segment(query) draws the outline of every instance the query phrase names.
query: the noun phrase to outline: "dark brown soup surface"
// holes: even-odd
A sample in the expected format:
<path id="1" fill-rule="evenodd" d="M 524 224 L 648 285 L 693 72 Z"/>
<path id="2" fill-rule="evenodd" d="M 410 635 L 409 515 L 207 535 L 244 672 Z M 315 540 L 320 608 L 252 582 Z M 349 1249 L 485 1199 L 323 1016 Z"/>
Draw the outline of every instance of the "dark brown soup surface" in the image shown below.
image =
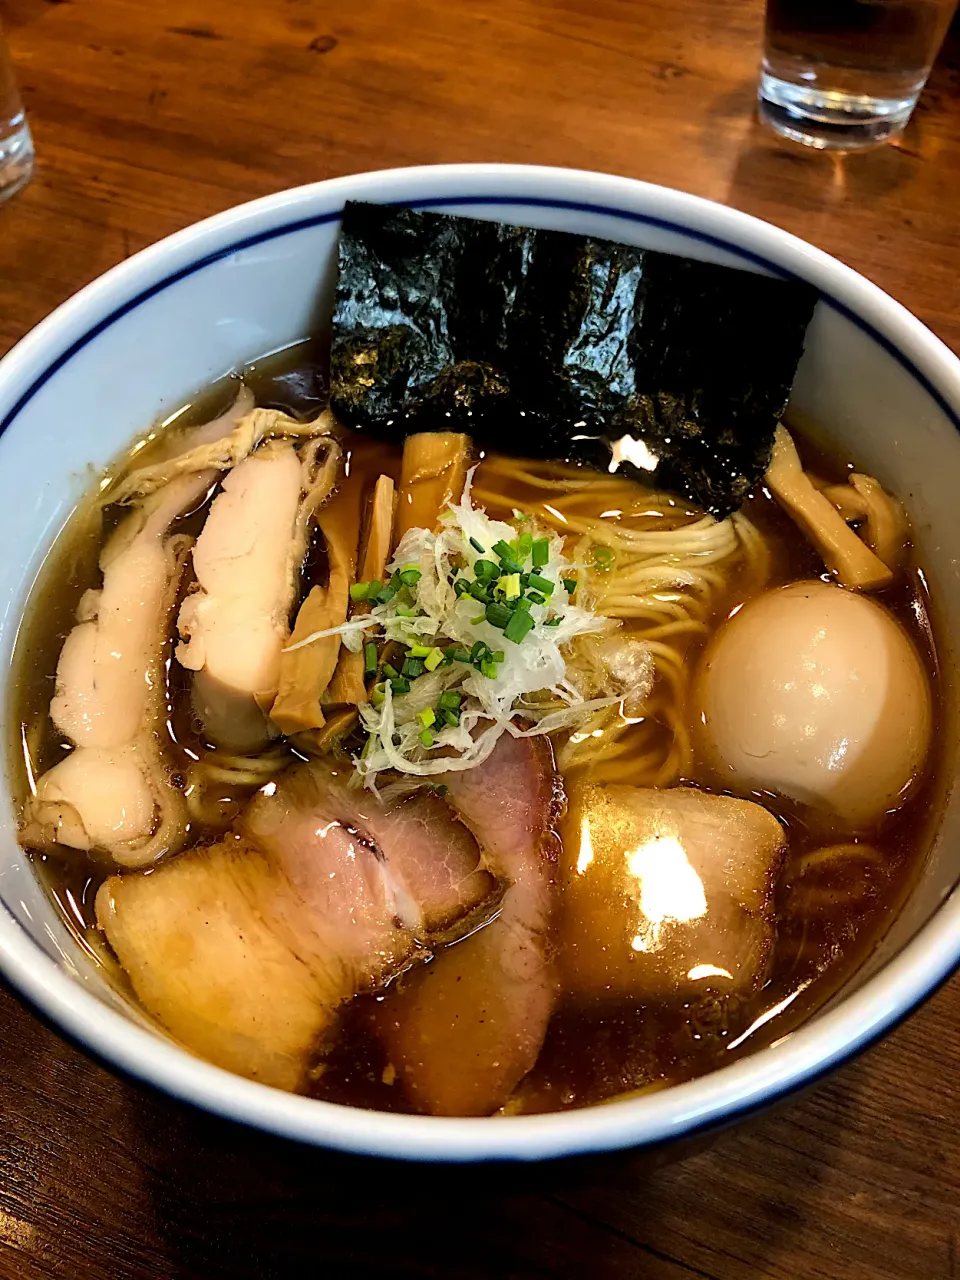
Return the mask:
<path id="1" fill-rule="evenodd" d="M 562 990 L 538 1062 L 506 1106 L 509 1113 L 555 1111 L 658 1088 L 708 1072 L 789 1034 L 843 985 L 878 945 L 922 867 L 942 807 L 942 726 L 937 724 L 928 768 L 905 805 L 851 842 L 848 832 L 774 795 L 753 796 L 779 819 L 788 834 L 788 851 L 775 887 L 776 943 L 763 986 L 747 996 L 724 995 L 711 988 L 696 1000 L 645 1002 L 614 1000 L 587 1005 Z M 667 786 L 680 782 L 709 790 L 712 782 L 677 723 L 699 654 L 713 629 L 763 588 L 824 575 L 822 562 L 768 493 L 752 495 L 743 511 L 763 549 L 764 573 L 748 558 L 727 570 L 690 627 L 665 631 L 681 672 L 668 690 L 659 675 L 649 712 L 628 723 L 607 721 L 597 729 L 594 743 L 571 743 L 568 731 L 555 742 L 569 792 L 588 781 Z M 23 740 L 10 745 L 13 785 L 21 801 L 28 793 L 27 766 L 37 773 L 55 764 L 65 751 L 48 718 L 58 654 L 73 624 L 80 595 L 96 581 L 101 519 L 89 503 L 73 518 L 48 559 L 21 628 L 15 662 L 15 724 L 22 726 Z M 549 526 L 577 531 L 600 519 L 618 530 L 649 529 L 664 516 L 677 527 L 694 524 L 700 514 L 675 503 L 672 511 L 648 509 L 640 487 L 593 511 L 589 488 L 566 493 L 561 510 L 542 473 L 505 459 L 485 458 L 474 481 L 474 500 L 502 519 L 518 508 Z M 390 987 L 354 999 L 343 1015 L 336 1043 L 310 1074 L 309 1092 L 327 1100 L 387 1110 L 409 1110 L 394 1069 L 372 1028 L 393 999 Z M 322 346 L 308 341 L 256 363 L 243 374 L 260 404 L 312 417 L 325 403 Z M 99 961 L 111 965 L 105 942 L 95 928 L 93 904 L 97 887 L 107 873 L 84 854 L 30 855 L 65 921 Z M 914 566 L 877 597 L 894 615 L 921 652 L 939 706 L 939 677 L 922 576 Z M 172 755 L 185 787 L 205 743 L 189 704 L 183 670 L 174 662 L 168 664 L 168 730 Z M 350 432 L 344 442 L 353 474 L 399 476 L 400 453 Z M 205 817 L 193 819 L 191 842 L 209 841 L 235 818 L 250 791 L 224 784 Z M 213 388 L 176 421 L 178 427 L 209 417 L 231 394 L 226 383 Z M 848 463 L 807 447 L 804 461 L 826 479 L 843 480 Z M 326 567 L 322 542 L 315 542 L 304 566 L 305 586 L 322 577 Z M 578 831 L 563 827 L 564 859 L 576 858 Z M 184 532 L 197 533 L 207 508 L 203 505 L 183 521 Z M 166 441 L 150 438 L 137 455 L 139 465 Z M 623 616 L 624 632 L 642 634 L 648 622 Z M 821 856 L 821 851 L 843 843 L 849 850 L 843 858 Z M 114 960 L 112 978 L 126 981 Z"/>

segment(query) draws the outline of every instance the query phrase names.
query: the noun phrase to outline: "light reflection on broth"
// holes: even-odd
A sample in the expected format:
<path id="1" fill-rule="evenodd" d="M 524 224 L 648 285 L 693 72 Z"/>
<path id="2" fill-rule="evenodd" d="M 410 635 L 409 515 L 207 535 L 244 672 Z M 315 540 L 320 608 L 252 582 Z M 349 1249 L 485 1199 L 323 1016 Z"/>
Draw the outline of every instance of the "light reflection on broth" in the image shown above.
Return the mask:
<path id="1" fill-rule="evenodd" d="M 696 940 L 679 932 L 715 912 L 713 892 L 678 833 L 667 828 L 620 851 L 623 881 L 625 957 L 608 999 L 563 988 L 535 1066 L 505 1105 L 505 1112 L 548 1111 L 641 1094 L 703 1073 L 783 1037 L 810 1016 L 855 972 L 883 936 L 921 868 L 941 804 L 939 726 L 930 768 L 905 806 L 853 838 L 841 825 L 783 797 L 753 793 L 786 831 L 787 848 L 771 891 L 776 941 L 754 989 L 735 972 L 727 926 L 717 926 L 715 950 L 693 954 Z M 472 499 L 496 519 L 519 513 L 567 537 L 573 559 L 588 563 L 598 612 L 621 620 L 620 639 L 642 638 L 652 659 L 648 691 L 638 701 L 600 710 L 585 724 L 554 736 L 558 762 L 571 799 L 556 879 L 598 876 L 605 855 L 580 797 L 597 787 L 665 788 L 683 784 L 711 790 L 688 723 L 691 678 L 705 644 L 721 622 L 771 586 L 823 575 L 823 564 L 764 490 L 752 497 L 732 520 L 719 525 L 676 498 L 651 493 L 630 481 L 567 466 L 487 455 L 478 467 Z M 94 508 L 86 505 L 49 557 L 17 645 L 15 779 L 20 802 L 35 791 L 35 778 L 63 758 L 69 749 L 47 717 L 57 659 L 83 593 L 97 578 L 90 534 Z M 298 756 L 285 742 L 252 757 L 211 749 L 189 701 L 187 674 L 169 661 L 165 736 L 189 815 L 188 844 L 210 844 L 228 830 L 255 791 L 273 799 L 278 773 Z M 395 995 L 391 984 L 351 1000 L 332 1049 L 310 1074 L 307 1090 L 320 1098 L 391 1110 L 411 1109 L 376 1030 Z M 127 983 L 94 923 L 94 899 L 108 867 L 80 853 L 31 854 L 68 927 L 117 984 Z M 311 417 L 324 403 L 317 346 L 307 343 L 260 362 L 246 377 L 259 402 Z M 935 694 L 938 687 L 922 570 L 914 566 L 880 596 L 922 653 Z M 143 465 L 171 452 L 172 436 L 225 406 L 230 388 L 222 383 L 201 399 L 178 410 L 136 444 L 126 461 Z M 366 484 L 382 473 L 400 480 L 400 452 L 349 434 L 344 440 L 350 474 Z M 629 965 L 672 952 L 680 968 L 658 971 L 663 997 L 644 1001 L 623 994 L 633 977 Z M 314 543 L 306 560 L 304 587 L 322 581 L 328 567 L 322 546 Z M 660 534 L 674 534 L 669 555 L 683 585 L 663 588 Z M 196 535 L 209 509 L 209 495 L 181 521 L 180 531 Z M 811 458 L 821 476 L 840 480 L 847 472 L 836 460 L 818 453 Z M 586 643 L 580 656 L 586 673 L 593 659 Z M 627 670 L 624 687 L 643 674 Z"/>
<path id="2" fill-rule="evenodd" d="M 630 943 L 632 950 L 639 952 L 655 951 L 661 948 L 664 929 L 669 922 L 686 922 L 700 918 L 707 913 L 707 902 L 701 878 L 690 863 L 683 845 L 675 836 L 659 834 L 625 854 L 627 870 L 638 881 L 638 905 L 640 918 L 637 931 Z M 702 978 L 703 964 L 689 971 Z"/>

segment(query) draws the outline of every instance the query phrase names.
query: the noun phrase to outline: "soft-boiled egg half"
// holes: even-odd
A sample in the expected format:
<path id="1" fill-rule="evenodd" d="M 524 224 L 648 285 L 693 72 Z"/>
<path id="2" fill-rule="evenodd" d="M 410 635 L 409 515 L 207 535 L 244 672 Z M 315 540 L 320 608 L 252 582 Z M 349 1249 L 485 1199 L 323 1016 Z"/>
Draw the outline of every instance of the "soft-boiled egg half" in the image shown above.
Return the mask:
<path id="1" fill-rule="evenodd" d="M 899 804 L 924 765 L 932 733 L 931 693 L 925 667 L 910 637 L 886 609 L 868 597 L 819 581 L 802 581 L 770 591 L 746 604 L 722 626 L 704 654 L 694 691 L 697 732 L 705 762 L 727 788 L 742 793 L 760 790 L 777 793 L 832 813 L 853 828 L 868 826 Z"/>

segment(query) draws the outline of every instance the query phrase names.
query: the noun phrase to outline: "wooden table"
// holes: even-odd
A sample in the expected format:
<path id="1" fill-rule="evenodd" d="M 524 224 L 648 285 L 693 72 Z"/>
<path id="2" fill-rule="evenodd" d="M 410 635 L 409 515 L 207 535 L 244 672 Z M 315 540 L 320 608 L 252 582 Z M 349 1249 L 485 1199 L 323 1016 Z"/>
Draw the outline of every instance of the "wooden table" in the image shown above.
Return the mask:
<path id="1" fill-rule="evenodd" d="M 31 187 L 0 211 L 0 352 L 81 285 L 131 253 L 198 218 L 288 185 L 382 166 L 487 159 L 569 165 L 615 172 L 681 187 L 769 219 L 847 260 L 901 300 L 959 351 L 960 76 L 956 27 L 902 143 L 852 160 L 834 159 L 778 143 L 755 123 L 753 100 L 762 8 L 760 0 L 360 0 L 268 0 L 241 5 L 222 0 L 7 0 L 3 10 L 36 138 L 40 166 Z M 887 1042 L 801 1101 L 719 1141 L 713 1149 L 654 1174 L 617 1162 L 535 1174 L 429 1173 L 339 1158 L 231 1127 L 112 1076 L 60 1040 L 0 989 L 0 1277 L 11 1279 L 324 1275 L 654 1277 L 911 1278 L 960 1278 L 960 982 L 954 981 Z"/>

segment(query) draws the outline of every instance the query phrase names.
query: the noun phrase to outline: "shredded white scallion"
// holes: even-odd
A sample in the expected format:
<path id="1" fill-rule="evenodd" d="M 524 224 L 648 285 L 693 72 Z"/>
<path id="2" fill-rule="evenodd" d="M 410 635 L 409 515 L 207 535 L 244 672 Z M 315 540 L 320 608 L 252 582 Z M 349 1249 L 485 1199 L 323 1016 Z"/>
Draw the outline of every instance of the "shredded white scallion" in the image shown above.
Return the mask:
<path id="1" fill-rule="evenodd" d="M 613 628 L 619 624 L 572 602 L 564 585 L 578 568 L 563 555 L 563 538 L 525 518 L 522 531 L 550 548 L 545 564 L 529 570 L 554 586 L 543 603 L 529 602 L 532 627 L 517 643 L 486 618 L 484 602 L 456 591 L 457 577 L 472 583 L 478 559 L 496 561 L 495 543 L 517 543 L 517 528 L 491 518 L 470 500 L 471 471 L 461 501 L 444 512 L 439 533 L 416 527 L 406 532 L 387 571 L 391 575 L 415 569 L 420 576 L 395 596 L 374 606 L 364 618 L 301 641 L 301 645 L 337 632 L 359 649 L 361 629 L 378 624 L 386 641 L 471 652 L 480 643 L 490 656 L 483 671 L 465 660 L 446 662 L 411 679 L 409 691 L 396 694 L 389 679 L 380 684 L 378 703 L 361 703 L 359 710 L 369 741 L 354 763 L 364 784 L 375 789 L 377 774 L 387 769 L 422 777 L 472 768 L 485 761 L 504 732 L 519 736 L 546 734 L 573 724 L 620 700 L 615 696 L 586 700 L 567 679 L 563 648 L 576 637 Z M 424 726 L 446 690 L 454 690 L 461 696 L 454 725 L 438 719 Z"/>
<path id="2" fill-rule="evenodd" d="M 355 652 L 359 652 L 359 642 L 354 648 L 353 639 L 354 635 L 378 625 L 376 621 L 370 616 L 366 616 L 360 619 L 350 620 L 335 627 L 317 631 L 310 634 L 296 643 L 284 647 L 281 651 L 285 653 L 297 651 L 317 641 L 337 634 L 341 635 L 344 645 Z"/>

